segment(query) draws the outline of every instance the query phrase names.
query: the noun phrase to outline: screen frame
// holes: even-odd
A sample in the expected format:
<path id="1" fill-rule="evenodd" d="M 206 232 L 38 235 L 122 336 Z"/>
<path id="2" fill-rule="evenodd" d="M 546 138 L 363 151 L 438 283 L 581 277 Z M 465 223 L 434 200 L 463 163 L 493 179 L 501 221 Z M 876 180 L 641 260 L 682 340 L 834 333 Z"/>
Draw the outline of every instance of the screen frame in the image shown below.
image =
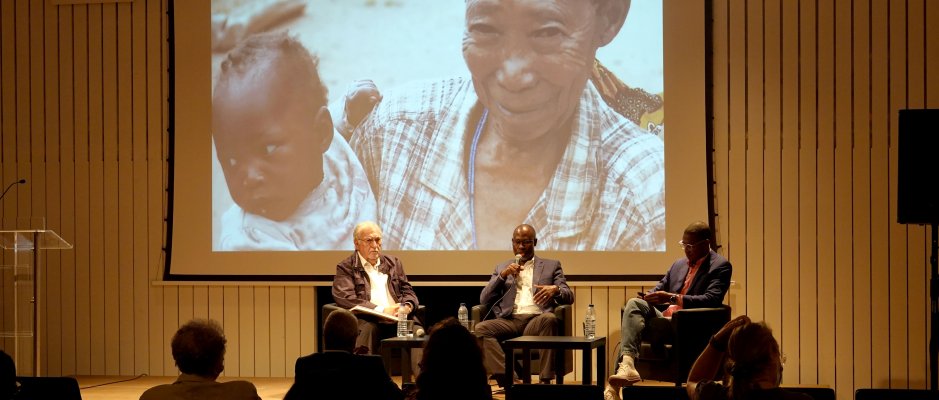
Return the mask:
<path id="1" fill-rule="evenodd" d="M 168 6 L 169 86 L 168 93 L 169 113 L 167 130 L 169 139 L 166 258 L 163 279 L 169 281 L 240 281 L 244 282 L 311 281 L 317 282 L 332 281 L 330 266 L 352 254 L 346 251 L 296 252 L 212 252 L 211 246 L 211 211 L 199 205 L 186 204 L 186 200 L 208 196 L 205 189 L 211 186 L 211 168 L 209 164 L 194 167 L 205 172 L 176 177 L 178 171 L 192 171 L 192 163 L 176 169 L 176 162 L 186 163 L 205 158 L 205 151 L 211 148 L 211 135 L 195 135 L 190 132 L 210 132 L 211 121 L 197 110 L 211 109 L 211 96 L 177 96 L 179 87 L 189 93 L 211 93 L 211 70 L 194 68 L 180 69 L 178 61 L 185 65 L 211 53 L 209 19 L 210 1 L 178 2 L 170 0 Z M 666 251 L 637 253 L 613 251 L 593 252 L 537 251 L 538 256 L 563 260 L 569 281 L 656 281 L 671 262 L 682 256 L 679 247 L 668 245 L 678 239 L 688 222 L 704 219 L 713 225 L 713 201 L 711 184 L 710 124 L 706 117 L 710 79 L 707 62 L 712 47 L 707 34 L 708 2 L 689 0 L 663 1 L 665 91 L 671 94 L 666 102 L 670 116 L 665 138 L 666 190 Z M 505 251 L 389 251 L 407 262 L 410 281 L 486 282 L 494 265 L 512 257 L 508 244 Z M 303 274 L 273 274 L 257 273 L 259 267 L 269 263 L 307 264 L 322 259 L 330 260 L 323 266 L 314 267 L 319 273 Z M 225 274 L 178 272 L 187 264 L 206 264 L 215 269 L 227 268 Z M 458 266 L 458 272 L 451 274 L 431 274 L 441 262 Z M 688 206 L 678 205 L 680 195 L 705 200 Z M 681 170 L 679 160 L 699 167 Z M 625 256 L 632 265 L 625 268 L 617 265 Z M 187 37 L 186 46 L 177 46 L 176 38 Z M 176 218 L 190 223 L 184 227 L 174 223 Z M 205 242 L 192 239 L 201 235 Z M 185 29 L 182 36 L 176 29 Z"/>

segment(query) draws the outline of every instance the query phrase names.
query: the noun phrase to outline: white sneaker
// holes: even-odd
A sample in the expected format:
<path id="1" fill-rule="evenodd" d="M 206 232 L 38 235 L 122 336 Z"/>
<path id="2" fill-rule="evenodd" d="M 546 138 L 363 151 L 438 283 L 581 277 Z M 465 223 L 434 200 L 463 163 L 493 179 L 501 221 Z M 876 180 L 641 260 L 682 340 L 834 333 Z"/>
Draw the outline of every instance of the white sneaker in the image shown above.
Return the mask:
<path id="1" fill-rule="evenodd" d="M 622 362 L 620 363 L 616 373 L 610 377 L 608 381 L 611 386 L 615 388 L 618 388 L 626 386 L 630 386 L 637 382 L 641 381 L 640 375 L 634 366 L 633 358 L 629 356 L 624 356 Z"/>
<path id="2" fill-rule="evenodd" d="M 619 389 L 615 388 L 608 384 L 607 384 L 603 394 L 605 400 L 621 400 L 620 393 Z"/>

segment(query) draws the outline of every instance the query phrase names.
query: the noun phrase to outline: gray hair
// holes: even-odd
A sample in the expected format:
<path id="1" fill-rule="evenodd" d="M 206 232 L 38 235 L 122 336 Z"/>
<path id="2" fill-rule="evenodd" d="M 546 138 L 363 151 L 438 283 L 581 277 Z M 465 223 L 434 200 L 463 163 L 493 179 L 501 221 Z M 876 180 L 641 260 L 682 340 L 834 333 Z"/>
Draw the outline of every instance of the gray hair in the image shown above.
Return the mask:
<path id="1" fill-rule="evenodd" d="M 359 240 L 361 231 L 367 228 L 372 228 L 377 231 L 382 236 L 382 231 L 380 227 L 375 222 L 371 221 L 364 221 L 357 224 L 354 229 L 353 236 L 353 240 Z"/>

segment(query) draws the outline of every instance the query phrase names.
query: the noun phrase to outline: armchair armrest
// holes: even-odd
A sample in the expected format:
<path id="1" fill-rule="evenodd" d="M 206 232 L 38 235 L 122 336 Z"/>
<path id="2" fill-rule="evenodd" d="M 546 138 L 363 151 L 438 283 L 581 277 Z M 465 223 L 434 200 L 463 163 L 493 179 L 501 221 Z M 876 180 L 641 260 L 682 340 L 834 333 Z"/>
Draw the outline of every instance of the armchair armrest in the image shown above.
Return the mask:
<path id="1" fill-rule="evenodd" d="M 559 329 L 558 336 L 574 336 L 574 332 L 573 313 L 571 305 L 560 305 L 555 308 L 554 312 L 559 321 Z"/>
<path id="2" fill-rule="evenodd" d="M 671 321 L 676 331 L 695 330 L 703 330 L 711 332 L 707 336 L 709 337 L 718 330 L 725 324 L 730 321 L 731 309 L 726 305 L 722 305 L 721 307 L 709 308 L 681 309 L 673 313 Z"/>

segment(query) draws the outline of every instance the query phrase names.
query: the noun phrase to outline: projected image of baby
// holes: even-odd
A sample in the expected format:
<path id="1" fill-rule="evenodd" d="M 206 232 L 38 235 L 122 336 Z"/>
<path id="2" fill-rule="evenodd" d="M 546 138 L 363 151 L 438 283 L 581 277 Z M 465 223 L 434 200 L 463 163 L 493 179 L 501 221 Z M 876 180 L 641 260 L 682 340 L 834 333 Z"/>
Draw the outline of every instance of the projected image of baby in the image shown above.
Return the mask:
<path id="1" fill-rule="evenodd" d="M 345 140 L 335 132 L 327 104 L 327 92 L 317 71 L 317 61 L 299 41 L 284 32 L 251 36 L 236 47 L 223 62 L 213 93 L 213 135 L 218 159 L 234 204 L 222 217 L 220 238 L 216 250 L 318 250 L 351 249 L 347 234 L 358 221 L 375 219 L 376 215 L 375 200 L 359 161 Z"/>
<path id="2" fill-rule="evenodd" d="M 615 39 L 630 9 L 630 0 L 466 0 L 462 50 L 471 78 L 454 78 L 421 83 L 387 91 L 377 108 L 354 130 L 350 143 L 362 162 L 378 201 L 378 220 L 389 238 L 385 246 L 396 249 L 500 249 L 511 239 L 505 236 L 506 221 L 530 223 L 539 233 L 539 245 L 545 250 L 593 250 L 660 251 L 665 250 L 664 147 L 661 137 L 639 127 L 607 103 L 592 79 L 598 49 Z"/>

